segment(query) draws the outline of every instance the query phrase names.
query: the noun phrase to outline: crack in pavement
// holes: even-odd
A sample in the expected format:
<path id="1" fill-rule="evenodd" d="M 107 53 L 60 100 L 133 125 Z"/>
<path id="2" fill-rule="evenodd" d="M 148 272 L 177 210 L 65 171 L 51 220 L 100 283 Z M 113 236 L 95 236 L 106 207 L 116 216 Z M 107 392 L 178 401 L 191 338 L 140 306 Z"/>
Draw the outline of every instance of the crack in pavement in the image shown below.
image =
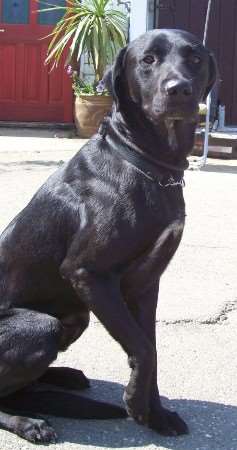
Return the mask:
<path id="1" fill-rule="evenodd" d="M 189 244 L 183 243 L 182 246 L 188 248 L 195 248 L 199 249 L 200 248 L 209 249 L 220 250 L 218 249 L 232 250 L 232 247 L 228 246 L 219 246 L 217 245 L 213 246 L 207 245 L 193 244 Z"/>
<path id="2" fill-rule="evenodd" d="M 169 325 L 184 325 L 188 324 L 201 325 L 215 325 L 220 324 L 225 321 L 228 320 L 230 312 L 231 313 L 237 311 L 237 298 L 233 301 L 227 302 L 219 312 L 213 316 L 204 318 L 192 319 L 192 318 L 168 320 L 164 319 L 160 319 L 156 320 L 156 324 Z M 101 322 L 95 317 L 90 321 L 94 324 L 100 324 L 101 326 Z"/>
<path id="3" fill-rule="evenodd" d="M 226 302 L 226 304 L 222 307 L 220 311 L 213 316 L 204 318 L 192 319 L 192 318 L 168 320 L 164 319 L 158 320 L 155 322 L 158 323 L 166 325 L 183 325 L 188 324 L 209 325 L 213 325 L 220 324 L 228 319 L 230 313 L 237 311 L 237 297 L 234 301 Z"/>

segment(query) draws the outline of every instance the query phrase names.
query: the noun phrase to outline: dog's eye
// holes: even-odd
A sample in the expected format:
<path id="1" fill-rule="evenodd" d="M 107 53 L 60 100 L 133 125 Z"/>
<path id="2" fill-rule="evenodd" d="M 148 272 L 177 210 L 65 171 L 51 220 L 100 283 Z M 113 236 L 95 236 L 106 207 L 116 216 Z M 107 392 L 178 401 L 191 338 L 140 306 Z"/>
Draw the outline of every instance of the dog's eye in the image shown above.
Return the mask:
<path id="1" fill-rule="evenodd" d="M 155 60 L 155 58 L 151 55 L 147 55 L 143 58 L 143 62 L 145 62 L 147 64 L 153 64 Z"/>
<path id="2" fill-rule="evenodd" d="M 197 65 L 201 63 L 201 58 L 197 55 L 192 55 L 190 59 L 192 60 L 190 61 L 194 64 L 198 64 Z"/>

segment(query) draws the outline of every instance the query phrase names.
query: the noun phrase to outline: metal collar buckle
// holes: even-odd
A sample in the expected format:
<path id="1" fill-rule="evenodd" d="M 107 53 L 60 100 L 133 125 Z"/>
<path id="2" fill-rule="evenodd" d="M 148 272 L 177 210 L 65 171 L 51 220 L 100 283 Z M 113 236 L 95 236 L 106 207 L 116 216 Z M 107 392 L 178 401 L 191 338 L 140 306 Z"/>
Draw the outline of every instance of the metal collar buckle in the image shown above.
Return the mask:
<path id="1" fill-rule="evenodd" d="M 162 183 L 164 182 L 159 181 L 159 185 L 162 187 L 170 187 L 170 186 L 172 187 L 180 185 L 181 187 L 185 187 L 185 182 L 184 178 L 180 179 L 179 181 L 175 180 L 173 176 L 171 175 L 167 181 L 168 182 Z"/>

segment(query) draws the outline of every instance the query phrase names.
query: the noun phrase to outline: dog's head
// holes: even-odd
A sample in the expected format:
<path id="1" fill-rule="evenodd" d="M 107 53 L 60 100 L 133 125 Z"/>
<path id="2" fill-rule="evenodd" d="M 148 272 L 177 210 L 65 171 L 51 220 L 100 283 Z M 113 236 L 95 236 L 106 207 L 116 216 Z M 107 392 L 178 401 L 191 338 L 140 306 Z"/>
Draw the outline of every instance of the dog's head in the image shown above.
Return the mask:
<path id="1" fill-rule="evenodd" d="M 131 101 L 138 106 L 148 120 L 155 124 L 162 118 L 176 120 L 191 119 L 197 116 L 199 102 L 207 97 L 216 80 L 216 63 L 213 56 L 200 42 L 196 37 L 186 31 L 161 29 L 148 32 L 132 42 L 125 48 L 120 51 L 113 67 L 107 74 L 107 85 L 112 92 L 118 109 L 126 107 L 126 101 Z"/>

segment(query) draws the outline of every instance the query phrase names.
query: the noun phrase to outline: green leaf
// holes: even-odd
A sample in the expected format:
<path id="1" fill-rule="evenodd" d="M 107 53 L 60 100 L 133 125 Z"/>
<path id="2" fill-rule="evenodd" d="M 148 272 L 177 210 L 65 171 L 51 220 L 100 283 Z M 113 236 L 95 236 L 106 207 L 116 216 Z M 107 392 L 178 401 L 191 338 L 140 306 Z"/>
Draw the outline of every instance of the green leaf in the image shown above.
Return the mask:
<path id="1" fill-rule="evenodd" d="M 64 10 L 65 14 L 58 22 L 51 33 L 47 37 L 51 39 L 48 48 L 46 63 L 52 62 L 54 66 L 57 65 L 65 51 L 67 51 L 67 62 L 74 56 L 79 60 L 83 52 L 87 52 L 89 58 L 92 62 L 95 72 L 95 77 L 97 80 L 102 77 L 108 63 L 111 63 L 119 48 L 126 44 L 126 40 L 127 20 L 126 15 L 119 10 L 110 7 L 110 0 L 83 0 L 83 3 L 79 0 L 68 0 L 65 7 L 53 5 L 42 1 L 46 6 L 51 6 L 44 9 L 48 11 L 58 9 Z"/>

